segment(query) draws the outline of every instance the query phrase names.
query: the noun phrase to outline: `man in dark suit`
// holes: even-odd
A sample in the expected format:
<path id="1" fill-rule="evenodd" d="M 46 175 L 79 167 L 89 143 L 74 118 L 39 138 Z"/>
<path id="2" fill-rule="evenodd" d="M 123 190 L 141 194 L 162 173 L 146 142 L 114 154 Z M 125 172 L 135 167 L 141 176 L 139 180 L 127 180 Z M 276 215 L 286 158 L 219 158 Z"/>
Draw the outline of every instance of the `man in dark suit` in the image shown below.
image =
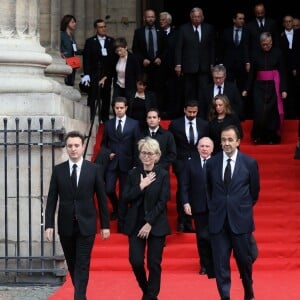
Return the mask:
<path id="1" fill-rule="evenodd" d="M 230 102 L 231 108 L 236 114 L 240 120 L 244 120 L 241 95 L 236 85 L 234 82 L 226 81 L 226 69 L 224 65 L 220 64 L 213 67 L 212 72 L 213 83 L 211 83 L 204 87 L 203 95 L 203 103 L 205 103 L 205 108 L 204 113 L 200 111 L 200 116 L 207 119 L 208 114 L 209 110 L 212 100 L 215 96 L 219 94 L 223 94 L 227 96 Z"/>
<path id="2" fill-rule="evenodd" d="M 286 119 L 293 119 L 297 118 L 297 99 L 299 99 L 297 96 L 297 90 L 299 90 L 299 80 L 297 83 L 296 77 L 297 73 L 294 70 L 294 53 L 299 56 L 300 36 L 298 30 L 293 30 L 293 17 L 290 15 L 285 15 L 283 18 L 283 25 L 284 29 L 280 36 L 279 45 L 284 57 L 286 65 L 287 81 L 287 97 L 283 103 L 284 109 L 284 114 Z"/>
<path id="3" fill-rule="evenodd" d="M 93 118 L 96 112 L 96 101 L 98 101 L 99 122 L 104 122 L 109 119 L 110 104 L 111 98 L 111 92 L 112 78 L 115 64 L 117 60 L 117 55 L 115 54 L 114 39 L 106 34 L 106 23 L 101 19 L 94 20 L 94 27 L 97 34 L 91 37 L 86 40 L 83 53 L 83 63 L 84 75 L 81 81 L 82 84 L 90 86 L 88 93 L 88 105 L 90 108 L 90 117 Z"/>
<path id="4" fill-rule="evenodd" d="M 171 165 L 176 159 L 176 146 L 174 138 L 171 132 L 162 128 L 160 125 L 160 120 L 161 120 L 159 111 L 155 108 L 151 108 L 147 114 L 147 119 L 146 119 L 148 127 L 143 133 L 144 136 L 149 136 L 157 140 L 159 144 L 161 152 L 161 155 L 158 163 L 160 167 L 166 169 L 168 172 Z"/>
<path id="5" fill-rule="evenodd" d="M 184 87 L 185 101 L 192 99 L 199 101 L 199 105 L 200 111 L 203 111 L 203 104 L 201 101 L 203 88 L 208 84 L 211 73 L 211 69 L 215 62 L 215 35 L 213 27 L 209 24 L 203 23 L 204 17 L 202 9 L 196 7 L 191 10 L 190 15 L 191 21 L 181 26 L 179 30 L 178 39 L 176 46 L 175 57 L 175 70 L 178 76 L 183 75 L 184 83 Z"/>
<path id="6" fill-rule="evenodd" d="M 208 126 L 208 122 L 198 117 L 197 118 L 198 110 L 198 101 L 190 101 L 185 104 L 184 112 L 185 116 L 171 121 L 169 127 L 169 131 L 173 134 L 176 145 L 177 157 L 173 164 L 173 171 L 175 174 L 177 181 L 176 203 L 178 218 L 178 231 L 190 232 L 194 232 L 191 217 L 185 214 L 184 211 L 181 196 L 181 190 L 182 186 L 181 175 L 187 161 L 194 159 L 199 159 L 199 155 L 196 146 L 200 138 L 204 136 L 208 136 L 209 131 Z"/>
<path id="7" fill-rule="evenodd" d="M 137 58 L 142 68 L 143 72 L 148 75 L 148 89 L 154 91 L 156 94 L 158 106 L 160 110 L 163 106 L 163 98 L 162 96 L 164 83 L 161 71 L 161 64 L 165 58 L 166 50 L 165 38 L 164 33 L 155 27 L 156 16 L 154 11 L 152 9 L 148 9 L 144 11 L 144 26 L 136 29 L 134 33 L 132 46 L 132 50 L 134 54 Z"/>
<path id="8" fill-rule="evenodd" d="M 185 213 L 192 216 L 194 220 L 196 233 L 198 254 L 200 259 L 200 269 L 199 273 L 203 275 L 207 274 L 208 278 L 214 278 L 214 270 L 211 247 L 209 239 L 208 224 L 208 211 L 207 202 L 206 179 L 206 161 L 210 159 L 214 145 L 212 140 L 208 137 L 203 137 L 198 141 L 197 149 L 199 154 L 198 159 L 190 160 L 187 163 L 182 174 L 182 184 L 181 195 Z"/>
<path id="9" fill-rule="evenodd" d="M 175 69 L 175 53 L 176 45 L 178 37 L 178 31 L 172 25 L 172 16 L 167 12 L 161 12 L 159 15 L 159 20 L 160 26 L 163 31 L 165 35 L 166 43 L 166 52 L 165 59 L 162 63 L 162 70 L 165 84 L 164 89 L 164 102 L 162 114 L 162 118 L 174 119 L 182 115 L 183 109 L 183 83 L 182 76 L 177 76 Z"/>
<path id="10" fill-rule="evenodd" d="M 125 182 L 129 170 L 133 168 L 138 160 L 137 155 L 137 142 L 140 137 L 139 125 L 137 121 L 126 116 L 126 112 L 128 107 L 126 98 L 122 97 L 117 97 L 114 99 L 113 106 L 116 117 L 113 118 L 105 122 L 102 142 L 101 146 L 109 150 L 109 159 L 110 159 L 105 172 L 106 193 L 110 200 L 112 205 L 111 220 L 119 219 L 118 227 L 119 231 L 122 231 L 122 227 L 125 215 L 127 210 L 125 205 L 122 200 L 122 195 Z M 119 196 L 117 198 L 116 187 L 117 180 L 119 180 Z"/>
<path id="11" fill-rule="evenodd" d="M 279 40 L 278 32 L 275 20 L 272 19 L 266 16 L 266 12 L 265 7 L 263 3 L 257 3 L 254 7 L 254 14 L 255 18 L 247 23 L 246 26 L 248 34 L 248 46 L 250 50 L 249 53 L 248 64 L 253 56 L 253 52 L 260 51 L 260 36 L 262 32 L 269 32 L 271 33 L 274 45 L 278 45 Z M 247 66 L 250 68 L 250 65 Z"/>
<path id="12" fill-rule="evenodd" d="M 258 199 L 260 187 L 258 165 L 256 160 L 242 153 L 237 149 L 240 144 L 240 138 L 238 129 L 234 126 L 227 126 L 221 133 L 221 140 L 223 152 L 220 152 L 207 161 L 207 178 L 210 239 L 213 253 L 214 267 L 218 289 L 221 299 L 226 300 L 230 300 L 230 284 L 231 280 L 230 267 L 230 258 L 232 250 L 238 267 L 244 290 L 244 300 L 254 300 L 252 273 L 253 254 L 251 248 L 251 237 L 254 230 L 253 207 Z"/>
<path id="13" fill-rule="evenodd" d="M 240 93 L 240 95 L 245 88 L 247 77 L 247 61 L 249 56 L 248 51 L 248 44 L 247 30 L 245 26 L 245 13 L 238 11 L 233 15 L 233 26 L 225 28 L 220 40 L 220 45 L 218 48 L 220 49 L 220 53 L 218 58 L 218 62 L 224 65 L 227 71 L 226 81 L 235 82 L 237 86 Z M 244 98 L 243 100 L 243 105 L 242 109 L 244 116 L 247 111 L 247 115 L 250 116 L 248 112 L 248 104 Z"/>
<path id="14" fill-rule="evenodd" d="M 84 136 L 78 132 L 72 131 L 67 134 L 65 141 L 69 160 L 62 163 L 54 167 L 51 179 L 47 201 L 45 216 L 45 230 L 47 241 L 52 241 L 55 221 L 55 215 L 57 204 L 59 198 L 58 227 L 58 233 L 67 264 L 75 291 L 74 300 L 86 300 L 86 291 L 88 282 L 89 274 L 90 257 L 95 238 L 97 221 L 97 211 L 94 200 L 94 194 L 97 194 L 97 202 L 100 214 L 101 234 L 102 238 L 106 239 L 110 236 L 108 207 L 105 195 L 103 182 L 99 166 L 83 159 L 84 147 Z"/>

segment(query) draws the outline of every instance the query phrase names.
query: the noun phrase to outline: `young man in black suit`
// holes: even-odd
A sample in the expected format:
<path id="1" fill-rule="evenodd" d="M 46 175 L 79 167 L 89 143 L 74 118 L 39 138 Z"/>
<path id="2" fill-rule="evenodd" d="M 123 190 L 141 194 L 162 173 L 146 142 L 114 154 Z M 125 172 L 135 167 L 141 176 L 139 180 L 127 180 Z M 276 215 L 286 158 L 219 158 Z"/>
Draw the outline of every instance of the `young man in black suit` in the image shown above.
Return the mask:
<path id="1" fill-rule="evenodd" d="M 177 181 L 176 201 L 178 218 L 178 231 L 183 232 L 194 232 L 191 217 L 184 213 L 181 195 L 182 182 L 181 179 L 182 172 L 188 160 L 198 159 L 199 155 L 197 149 L 197 144 L 200 138 L 209 135 L 208 122 L 198 117 L 197 118 L 198 110 L 198 101 L 190 101 L 185 104 L 184 112 L 185 116 L 171 121 L 169 126 L 169 130 L 173 135 L 175 140 L 177 155 L 176 159 L 173 164 L 173 171 L 175 174 Z"/>
<path id="2" fill-rule="evenodd" d="M 100 217 L 101 230 L 100 232 L 103 239 L 107 239 L 110 235 L 108 209 L 100 167 L 88 161 L 83 159 L 84 147 L 84 136 L 75 130 L 67 134 L 65 141 L 69 160 L 62 163 L 54 167 L 51 179 L 47 201 L 45 216 L 45 231 L 47 240 L 52 242 L 55 219 L 55 215 L 57 204 L 59 198 L 58 227 L 58 232 L 60 240 L 75 291 L 74 299 L 79 300 L 85 300 L 89 275 L 90 257 L 95 238 L 97 221 L 97 211 L 94 200 L 94 194 L 96 194 Z"/>
<path id="3" fill-rule="evenodd" d="M 121 233 L 124 219 L 127 209 L 122 200 L 122 195 L 126 178 L 129 170 L 135 166 L 138 160 L 137 149 L 137 142 L 141 136 L 139 128 L 139 122 L 127 116 L 126 113 L 128 107 L 126 98 L 122 97 L 115 97 L 113 104 L 114 111 L 116 116 L 113 118 L 105 122 L 104 127 L 104 131 L 101 146 L 108 150 L 109 154 L 109 161 L 105 173 L 106 193 L 111 202 L 113 210 L 110 218 L 113 220 L 118 218 L 118 229 Z M 116 187 L 117 180 L 119 180 L 119 197 L 117 196 Z"/>
<path id="4" fill-rule="evenodd" d="M 114 41 L 113 37 L 107 36 L 106 25 L 105 21 L 101 19 L 94 20 L 94 27 L 97 34 L 91 37 L 86 40 L 83 53 L 83 63 L 84 75 L 81 81 L 81 83 L 90 87 L 88 91 L 88 106 L 90 106 L 90 117 L 92 119 L 96 112 L 95 108 L 97 100 L 99 104 L 98 111 L 99 122 L 104 122 L 109 119 L 110 104 L 111 98 L 111 92 L 112 78 L 114 70 L 114 67 L 118 58 L 115 52 Z"/>
<path id="5" fill-rule="evenodd" d="M 252 233 L 255 228 L 253 214 L 253 207 L 256 203 L 258 199 L 260 189 L 260 185 L 258 165 L 256 160 L 242 153 L 238 149 L 240 142 L 240 137 L 238 129 L 234 126 L 228 126 L 221 131 L 221 142 L 223 150 L 208 160 L 206 164 L 207 176 L 209 220 L 209 225 L 210 239 L 212 247 L 215 275 L 220 298 L 226 300 L 230 299 L 231 274 L 230 273 L 230 259 L 232 251 L 238 267 L 244 290 L 244 300 L 254 300 L 253 282 L 252 275 L 253 256 L 252 245 Z"/>
<path id="6" fill-rule="evenodd" d="M 247 30 L 245 26 L 245 14 L 240 11 L 236 11 L 233 17 L 233 25 L 229 27 L 225 28 L 220 40 L 220 47 L 219 45 L 220 52 L 218 56 L 218 62 L 223 64 L 227 71 L 227 81 L 235 82 L 241 94 L 245 87 L 246 82 L 247 78 L 247 70 L 246 66 L 247 60 L 249 56 L 248 51 L 247 38 Z"/>
<path id="7" fill-rule="evenodd" d="M 176 146 L 174 138 L 171 132 L 162 128 L 160 125 L 160 120 L 161 120 L 159 111 L 155 108 L 151 108 L 147 113 L 147 119 L 146 119 L 148 127 L 144 132 L 143 136 L 149 136 L 157 140 L 160 146 L 161 154 L 158 164 L 163 168 L 169 171 L 171 164 L 175 161 L 176 157 Z"/>

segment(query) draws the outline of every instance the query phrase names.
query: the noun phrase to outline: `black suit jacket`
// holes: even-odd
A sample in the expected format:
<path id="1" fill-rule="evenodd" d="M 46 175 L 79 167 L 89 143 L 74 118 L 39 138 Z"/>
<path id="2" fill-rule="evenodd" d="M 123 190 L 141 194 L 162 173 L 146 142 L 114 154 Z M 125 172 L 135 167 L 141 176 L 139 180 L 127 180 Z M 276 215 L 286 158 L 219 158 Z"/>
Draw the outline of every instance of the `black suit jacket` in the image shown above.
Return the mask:
<path id="1" fill-rule="evenodd" d="M 191 206 L 192 214 L 199 213 L 203 213 L 207 211 L 207 200 L 206 181 L 205 174 L 202 167 L 201 162 L 201 158 L 199 155 L 198 159 L 190 160 L 186 164 L 181 176 L 182 186 L 181 193 L 182 203 L 183 205 L 189 203 Z"/>
<path id="2" fill-rule="evenodd" d="M 292 60 L 292 68 L 293 70 L 297 70 L 297 74 L 299 77 L 300 73 L 300 54 L 299 56 L 300 50 L 300 29 L 298 29 L 294 31 L 293 43 Z"/>
<path id="3" fill-rule="evenodd" d="M 254 231 L 253 208 L 258 199 L 260 187 L 258 167 L 256 160 L 240 152 L 238 152 L 234 170 L 233 172 L 231 181 L 227 191 L 223 179 L 223 152 L 220 152 L 206 162 L 207 172 L 208 199 L 209 217 L 209 229 L 211 233 L 218 233 L 222 230 L 226 217 L 232 231 L 236 234 L 250 233 Z"/>
<path id="4" fill-rule="evenodd" d="M 175 140 L 176 146 L 177 155 L 176 159 L 173 164 L 173 170 L 176 172 L 182 172 L 184 165 L 184 161 L 189 159 L 194 158 L 199 156 L 197 149 L 197 144 L 200 138 L 205 137 L 203 136 L 208 136 L 209 133 L 208 122 L 200 118 L 196 118 L 196 125 L 198 133 L 198 139 L 195 145 L 190 145 L 185 131 L 185 117 L 182 117 L 171 121 L 169 126 L 169 130 L 173 135 Z"/>
<path id="5" fill-rule="evenodd" d="M 193 25 L 190 23 L 186 23 L 180 27 L 176 46 L 175 55 L 175 65 L 181 65 L 183 73 L 197 73 L 199 72 L 206 73 L 210 72 L 210 68 L 215 62 L 215 35 L 213 27 L 210 24 L 204 23 L 201 24 L 201 42 L 195 38 L 195 35 Z"/>
<path id="6" fill-rule="evenodd" d="M 242 101 L 240 93 L 235 83 L 234 82 L 226 81 L 225 79 L 223 93 L 227 96 L 230 101 L 231 106 L 233 110 L 239 118 L 240 120 L 244 120 L 242 105 Z M 203 99 L 205 114 L 206 118 L 207 118 L 213 97 L 214 91 L 214 85 L 215 84 L 211 83 L 204 89 L 203 94 L 204 99 Z"/>
<path id="7" fill-rule="evenodd" d="M 226 28 L 223 33 L 220 40 L 220 50 L 218 59 L 219 63 L 223 63 L 227 68 L 225 69 L 232 68 L 234 64 L 242 65 L 245 70 L 245 63 L 250 62 L 246 60 L 249 58 L 248 49 L 248 35 L 246 26 L 241 28 L 241 36 L 239 44 L 235 46 L 234 39 L 234 26 L 229 26 L 231 27 Z"/>
<path id="8" fill-rule="evenodd" d="M 92 82 L 100 80 L 105 74 L 110 80 L 113 74 L 115 64 L 118 57 L 115 52 L 114 45 L 114 39 L 108 36 L 106 37 L 104 45 L 107 50 L 107 56 L 103 56 L 101 50 L 102 48 L 97 36 L 97 34 L 87 39 L 85 43 L 83 54 L 83 64 L 84 74 L 90 76 Z"/>
<path id="9" fill-rule="evenodd" d="M 58 219 L 58 234 L 62 236 L 71 236 L 73 231 L 74 217 L 76 214 L 80 231 L 82 235 L 88 236 L 96 234 L 97 216 L 97 211 L 94 200 L 94 195 L 96 192 L 97 198 L 97 202 L 100 214 L 101 228 L 109 228 L 109 216 L 107 204 L 101 172 L 99 166 L 88 161 L 84 160 L 82 166 L 78 183 L 77 192 L 73 188 L 70 175 L 69 162 L 67 161 L 55 166 L 52 175 L 48 194 L 45 217 L 45 229 L 50 228 L 54 228 L 55 221 L 54 220 L 58 200 L 59 198 Z"/>
<path id="10" fill-rule="evenodd" d="M 176 157 L 176 146 L 174 138 L 171 132 L 168 131 L 159 126 L 158 131 L 157 129 L 156 134 L 153 138 L 157 140 L 160 146 L 161 154 L 161 155 L 160 159 L 158 163 L 160 167 L 169 170 L 170 165 L 175 161 Z M 150 136 L 150 132 L 147 128 L 144 132 L 143 136 Z"/>
<path id="11" fill-rule="evenodd" d="M 138 28 L 135 30 L 133 38 L 132 50 L 134 54 L 137 57 L 140 64 L 142 67 L 144 59 L 152 60 L 149 56 L 147 48 L 146 36 L 145 29 L 146 31 L 145 26 L 144 27 Z M 163 61 L 165 57 L 166 53 L 166 42 L 164 34 L 161 30 L 157 29 L 156 28 L 157 38 L 157 52 L 155 58 L 159 58 Z"/>
<path id="12" fill-rule="evenodd" d="M 135 168 L 129 172 L 123 195 L 124 200 L 129 206 L 124 227 L 124 233 L 128 235 L 132 234 L 134 230 L 138 230 L 140 228 L 136 228 L 136 224 L 139 217 L 138 214 L 139 208 L 142 204 L 144 208 L 144 224 L 148 222 L 152 227 L 150 233 L 155 236 L 162 236 L 170 234 L 170 228 L 167 216 L 167 202 L 170 198 L 170 183 L 169 172 L 156 166 L 155 166 L 153 170 L 156 174 L 156 180 L 142 191 L 140 188 L 140 177 L 144 172 L 141 167 Z"/>
<path id="13" fill-rule="evenodd" d="M 116 153 L 115 157 L 108 163 L 107 169 L 111 170 L 115 170 L 119 169 L 124 172 L 126 172 L 132 168 L 136 164 L 137 158 L 137 142 L 141 136 L 139 125 L 137 121 L 127 116 L 123 129 L 122 135 L 118 136 L 116 129 L 116 118 L 113 118 L 105 122 L 104 129 L 103 137 L 101 146 L 109 150 L 110 153 Z"/>
<path id="14" fill-rule="evenodd" d="M 269 18 L 265 18 L 265 21 L 263 30 L 262 31 L 259 27 L 256 19 L 254 19 L 247 23 L 246 26 L 248 34 L 248 44 L 250 51 L 249 50 L 249 55 L 248 62 L 250 62 L 253 55 L 253 54 L 261 49 L 259 40 L 260 38 L 260 34 L 263 32 L 270 32 L 272 36 L 273 44 L 273 46 L 278 46 L 279 41 L 279 37 L 277 29 L 276 23 L 273 19 Z"/>

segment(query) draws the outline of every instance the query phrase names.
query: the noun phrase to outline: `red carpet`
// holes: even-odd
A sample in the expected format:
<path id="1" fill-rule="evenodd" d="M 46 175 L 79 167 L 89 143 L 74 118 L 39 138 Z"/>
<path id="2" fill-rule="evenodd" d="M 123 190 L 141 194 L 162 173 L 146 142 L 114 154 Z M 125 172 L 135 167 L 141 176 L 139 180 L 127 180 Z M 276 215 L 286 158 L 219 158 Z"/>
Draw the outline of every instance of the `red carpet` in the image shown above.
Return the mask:
<path id="1" fill-rule="evenodd" d="M 285 121 L 283 139 L 281 145 L 263 145 L 255 146 L 250 143 L 249 132 L 251 125 L 251 120 L 244 123 L 245 138 L 241 144 L 241 150 L 256 158 L 259 163 L 261 178 L 261 189 L 260 198 L 255 208 L 255 217 L 256 227 L 255 236 L 257 240 L 259 249 L 259 256 L 254 266 L 254 287 L 256 299 L 261 300 L 300 300 L 300 294 L 299 284 L 300 264 L 300 160 L 293 159 L 297 137 L 297 121 Z M 169 204 L 169 217 L 174 233 L 168 237 L 164 255 L 161 291 L 159 296 L 160 300 L 202 299 L 219 300 L 215 281 L 198 274 L 198 261 L 194 234 L 176 233 L 176 213 L 174 196 L 175 186 L 175 181 L 172 175 L 173 196 Z M 126 236 L 116 233 L 116 222 L 112 221 L 112 235 L 109 240 L 104 241 L 97 236 L 92 256 L 90 280 L 88 290 L 88 300 L 137 300 L 141 298 L 141 293 L 138 287 L 128 261 L 128 248 Z M 231 300 L 237 300 L 243 299 L 243 291 L 234 260 L 232 263 L 232 277 Z M 48 300 L 73 300 L 73 290 L 69 277 L 66 281 Z M 162 125 L 167 127 L 167 121 Z"/>

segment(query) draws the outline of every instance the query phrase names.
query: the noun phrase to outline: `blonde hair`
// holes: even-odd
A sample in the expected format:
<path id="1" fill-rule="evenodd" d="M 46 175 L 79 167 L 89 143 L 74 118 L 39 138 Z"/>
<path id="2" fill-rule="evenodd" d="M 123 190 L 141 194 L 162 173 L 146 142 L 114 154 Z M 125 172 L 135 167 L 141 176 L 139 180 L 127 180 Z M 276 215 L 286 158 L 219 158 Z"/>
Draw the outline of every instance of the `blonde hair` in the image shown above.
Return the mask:
<path id="1" fill-rule="evenodd" d="M 229 98 L 226 95 L 222 94 L 218 94 L 220 95 L 216 95 L 212 100 L 210 107 L 208 118 L 209 121 L 211 121 L 216 118 L 217 118 L 218 115 L 216 111 L 216 102 L 217 100 L 221 100 L 224 104 L 224 108 L 226 116 L 227 115 L 229 115 L 233 113 L 233 111 L 231 107 Z"/>
<path id="2" fill-rule="evenodd" d="M 143 150 L 148 150 L 154 153 L 158 156 L 157 161 L 160 159 L 161 153 L 160 146 L 157 140 L 150 137 L 146 137 L 144 138 L 139 140 L 138 143 L 138 149 L 140 153 Z"/>

